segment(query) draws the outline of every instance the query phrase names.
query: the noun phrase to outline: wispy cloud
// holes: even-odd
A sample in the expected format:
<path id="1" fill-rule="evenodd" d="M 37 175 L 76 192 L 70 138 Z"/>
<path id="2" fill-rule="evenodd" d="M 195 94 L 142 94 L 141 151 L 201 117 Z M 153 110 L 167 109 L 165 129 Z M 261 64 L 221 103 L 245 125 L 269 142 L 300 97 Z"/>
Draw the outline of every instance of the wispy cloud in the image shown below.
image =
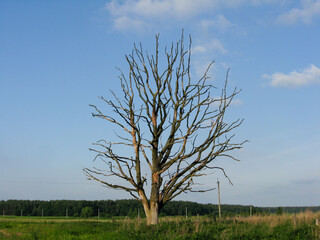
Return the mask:
<path id="1" fill-rule="evenodd" d="M 232 106 L 242 106 L 244 104 L 243 100 L 239 99 L 234 99 L 231 103 Z"/>
<path id="2" fill-rule="evenodd" d="M 208 40 L 201 40 L 202 44 L 195 44 L 191 51 L 193 56 L 192 65 L 195 71 L 196 77 L 199 78 L 203 76 L 211 62 L 218 58 L 222 55 L 227 54 L 228 52 L 224 45 L 220 40 L 215 38 L 212 38 Z M 226 69 L 228 69 L 227 64 L 223 63 L 214 63 L 210 68 L 207 74 L 213 79 L 216 79 L 221 73 L 225 74 Z"/>
<path id="3" fill-rule="evenodd" d="M 290 24 L 294 24 L 298 22 L 301 22 L 305 24 L 311 24 L 313 19 L 320 16 L 320 0 L 312 1 L 314 0 L 305 0 L 303 1 L 302 2 L 302 7 L 301 9 L 295 8 L 281 15 L 277 18 L 277 22 L 280 23 L 290 25 Z"/>
<path id="4" fill-rule="evenodd" d="M 220 31 L 224 32 L 234 27 L 235 25 L 230 22 L 226 17 L 220 14 L 216 18 L 208 20 L 202 20 L 200 24 L 201 27 L 206 30 L 209 28 L 214 28 Z"/>
<path id="5" fill-rule="evenodd" d="M 298 185 L 302 184 L 300 185 L 314 185 L 319 183 L 319 179 L 315 179 L 313 178 L 311 179 L 301 179 L 293 181 L 293 184 L 295 185 L 299 184 Z"/>
<path id="6" fill-rule="evenodd" d="M 217 39 L 211 39 L 209 42 L 201 45 L 196 45 L 192 50 L 193 54 L 206 54 L 221 53 L 223 54 L 227 52 L 222 43 L 222 42 Z"/>
<path id="7" fill-rule="evenodd" d="M 114 27 L 119 30 L 125 30 L 129 29 L 142 30 L 149 26 L 150 25 L 146 22 L 140 19 L 127 17 L 126 16 L 122 16 L 117 18 L 114 20 Z"/>
<path id="8" fill-rule="evenodd" d="M 110 13 L 113 16 L 114 26 L 117 29 L 123 30 L 125 26 L 124 24 L 116 24 L 122 21 L 123 18 L 129 24 L 128 29 L 134 26 L 129 21 L 133 21 L 138 28 L 145 26 L 151 20 L 166 20 L 172 18 L 181 20 L 191 18 L 198 14 L 208 10 L 209 9 L 214 9 L 217 5 L 218 1 L 206 0 L 200 0 L 196 1 L 192 0 L 126 0 L 124 1 L 112 0 L 106 4 L 106 8 Z"/>
<path id="9" fill-rule="evenodd" d="M 239 107 L 243 105 L 244 103 L 241 99 L 237 98 L 235 100 L 234 98 L 230 104 L 230 106 L 237 107 Z M 215 100 L 214 104 L 213 102 L 211 106 L 214 108 L 216 108 L 220 106 L 222 102 L 222 101 L 221 97 L 216 97 L 214 98 Z"/>
<path id="10" fill-rule="evenodd" d="M 263 77 L 271 80 L 271 86 L 276 87 L 286 87 L 290 88 L 304 86 L 309 85 L 320 84 L 320 69 L 314 65 L 309 65 L 311 66 L 306 68 L 301 71 L 302 72 L 293 71 L 287 74 L 281 73 L 275 73 L 271 75 L 267 75 L 267 74 L 263 75 Z"/>
<path id="11" fill-rule="evenodd" d="M 104 6 L 109 12 L 111 14 L 114 28 L 120 30 L 136 28 L 142 28 L 147 26 L 151 26 L 151 23 L 160 21 L 177 20 L 182 21 L 195 18 L 193 17 L 201 16 L 205 13 L 216 11 L 222 8 L 235 8 L 243 4 L 252 5 L 257 5 L 273 3 L 275 0 L 213 0 L 142 0 L 111 0 Z M 212 25 L 217 28 L 224 29 L 228 28 L 233 25 L 222 15 L 218 15 L 217 19 L 210 20 L 202 23 L 206 25 Z"/>

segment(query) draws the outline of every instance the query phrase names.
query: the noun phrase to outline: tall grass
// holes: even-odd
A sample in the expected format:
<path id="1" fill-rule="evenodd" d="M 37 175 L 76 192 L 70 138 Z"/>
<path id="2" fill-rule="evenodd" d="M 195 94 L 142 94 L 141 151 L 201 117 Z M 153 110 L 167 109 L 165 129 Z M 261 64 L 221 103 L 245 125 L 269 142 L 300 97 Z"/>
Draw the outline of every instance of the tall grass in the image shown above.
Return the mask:
<path id="1" fill-rule="evenodd" d="M 307 210 L 307 211 L 296 214 L 290 214 L 274 215 L 276 214 L 270 215 L 263 215 L 265 216 L 257 215 L 246 217 L 240 216 L 225 218 L 229 220 L 231 220 L 232 219 L 236 221 L 245 222 L 253 224 L 266 223 L 271 226 L 275 226 L 286 222 L 291 221 L 293 225 L 296 225 L 300 223 L 305 223 L 310 224 L 316 221 L 316 219 L 320 219 L 320 212 L 315 213 Z"/>
<path id="2" fill-rule="evenodd" d="M 320 213 L 305 212 L 300 214 L 293 215 L 285 214 L 280 216 L 276 215 L 262 216 L 224 218 L 220 220 L 209 217 L 179 217 L 162 217 L 158 226 L 147 226 L 144 219 L 117 219 L 111 220 L 91 219 L 87 220 L 72 218 L 74 219 L 34 218 L 0 218 L 0 239 L 88 239 L 142 239 L 219 239 L 223 240 L 232 239 L 236 240 L 264 239 L 285 240 L 304 239 L 308 240 L 313 239 L 320 239 L 320 227 L 315 224 L 315 219 L 320 218 Z"/>

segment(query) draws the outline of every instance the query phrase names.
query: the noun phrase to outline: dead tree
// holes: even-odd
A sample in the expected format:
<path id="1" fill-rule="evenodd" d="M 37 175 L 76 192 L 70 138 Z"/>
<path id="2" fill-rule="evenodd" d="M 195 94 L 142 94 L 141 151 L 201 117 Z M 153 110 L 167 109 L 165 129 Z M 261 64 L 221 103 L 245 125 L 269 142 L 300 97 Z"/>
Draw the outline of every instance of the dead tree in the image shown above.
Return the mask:
<path id="1" fill-rule="evenodd" d="M 218 90 L 209 80 L 208 72 L 213 62 L 208 67 L 200 79 L 193 81 L 190 71 L 191 65 L 191 37 L 188 49 L 184 48 L 183 33 L 181 39 L 164 50 L 165 57 L 160 64 L 158 35 L 156 41 L 155 53 L 151 55 L 144 51 L 141 44 L 138 46 L 134 45 L 132 53 L 126 57 L 129 69 L 128 73 L 124 74 L 119 68 L 119 79 L 121 84 L 122 96 L 111 91 L 112 98 L 111 100 L 100 97 L 113 111 L 109 114 L 105 114 L 96 106 L 90 105 L 95 111 L 91 115 L 105 120 L 117 128 L 116 133 L 119 142 L 101 140 L 94 144 L 95 148 L 89 149 L 96 153 L 96 157 L 102 160 L 107 165 L 105 169 L 92 168 L 92 169 L 85 168 L 84 172 L 89 180 L 95 180 L 110 188 L 126 191 L 142 203 L 146 214 L 147 224 L 157 224 L 159 211 L 166 203 L 182 193 L 186 193 L 190 191 L 204 192 L 210 190 L 195 188 L 194 179 L 207 174 L 211 170 L 219 169 L 226 175 L 224 169 L 215 165 L 215 158 L 220 157 L 226 157 L 238 160 L 230 154 L 233 150 L 242 148 L 243 142 L 233 143 L 233 130 L 241 125 L 242 120 L 238 119 L 230 123 L 225 122 L 225 114 L 235 96 L 240 92 L 236 89 L 227 94 L 227 86 L 228 72 L 222 89 Z"/>

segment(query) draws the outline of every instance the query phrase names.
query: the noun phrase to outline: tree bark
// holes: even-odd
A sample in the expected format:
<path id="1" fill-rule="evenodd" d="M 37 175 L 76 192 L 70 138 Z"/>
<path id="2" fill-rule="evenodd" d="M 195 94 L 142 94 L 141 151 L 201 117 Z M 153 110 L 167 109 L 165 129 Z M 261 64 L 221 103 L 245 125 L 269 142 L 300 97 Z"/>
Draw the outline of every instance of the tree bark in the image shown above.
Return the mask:
<path id="1" fill-rule="evenodd" d="M 150 224 L 158 224 L 159 222 L 159 206 L 158 202 L 151 202 L 151 215 Z"/>
<path id="2" fill-rule="evenodd" d="M 147 224 L 148 225 L 155 225 L 159 223 L 159 203 L 157 202 L 151 202 L 150 205 L 150 209 L 146 209 L 145 205 L 144 208 L 146 216 Z"/>
<path id="3" fill-rule="evenodd" d="M 147 203 L 143 203 L 144 211 L 146 216 L 147 224 L 148 225 L 150 225 L 151 221 L 151 212 L 149 206 L 149 204 Z"/>

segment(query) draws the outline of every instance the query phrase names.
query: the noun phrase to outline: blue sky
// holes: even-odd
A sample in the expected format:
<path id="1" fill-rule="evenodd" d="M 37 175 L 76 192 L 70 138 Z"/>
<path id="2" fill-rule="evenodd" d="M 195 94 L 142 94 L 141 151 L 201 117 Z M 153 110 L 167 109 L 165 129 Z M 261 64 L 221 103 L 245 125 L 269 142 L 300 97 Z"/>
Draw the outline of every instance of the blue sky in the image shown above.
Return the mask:
<path id="1" fill-rule="evenodd" d="M 233 182 L 233 186 L 218 172 L 200 180 L 206 186 L 215 187 L 218 177 L 221 183 L 221 203 L 236 204 L 252 204 L 257 206 L 320 205 L 320 127 L 320 56 L 320 0 L 229 0 L 143 0 L 43 1 L 1 0 L 0 5 L 0 158 L 0 199 L 108 199 L 131 198 L 125 193 L 108 189 L 96 183 L 87 181 L 81 170 L 85 167 L 93 167 L 94 154 L 88 150 L 92 143 L 103 138 L 113 138 L 113 129 L 101 120 L 92 118 L 89 104 L 95 104 L 105 109 L 98 96 L 110 97 L 109 89 L 119 89 L 116 66 L 126 71 L 124 55 L 130 53 L 134 43 L 140 43 L 151 52 L 154 48 L 155 34 L 160 32 L 160 48 L 178 40 L 182 30 L 192 36 L 192 64 L 194 77 L 199 76 L 213 58 L 215 62 L 211 72 L 213 83 L 218 85 L 223 82 L 227 69 L 231 67 L 229 79 L 230 86 L 243 89 L 230 109 L 230 118 L 244 118 L 244 123 L 236 132 L 238 139 L 247 139 L 251 141 L 235 155 L 240 158 L 240 162 L 222 159 L 217 161 L 217 165 L 224 167 Z M 208 203 L 217 203 L 217 191 L 183 195 L 178 199 Z"/>

